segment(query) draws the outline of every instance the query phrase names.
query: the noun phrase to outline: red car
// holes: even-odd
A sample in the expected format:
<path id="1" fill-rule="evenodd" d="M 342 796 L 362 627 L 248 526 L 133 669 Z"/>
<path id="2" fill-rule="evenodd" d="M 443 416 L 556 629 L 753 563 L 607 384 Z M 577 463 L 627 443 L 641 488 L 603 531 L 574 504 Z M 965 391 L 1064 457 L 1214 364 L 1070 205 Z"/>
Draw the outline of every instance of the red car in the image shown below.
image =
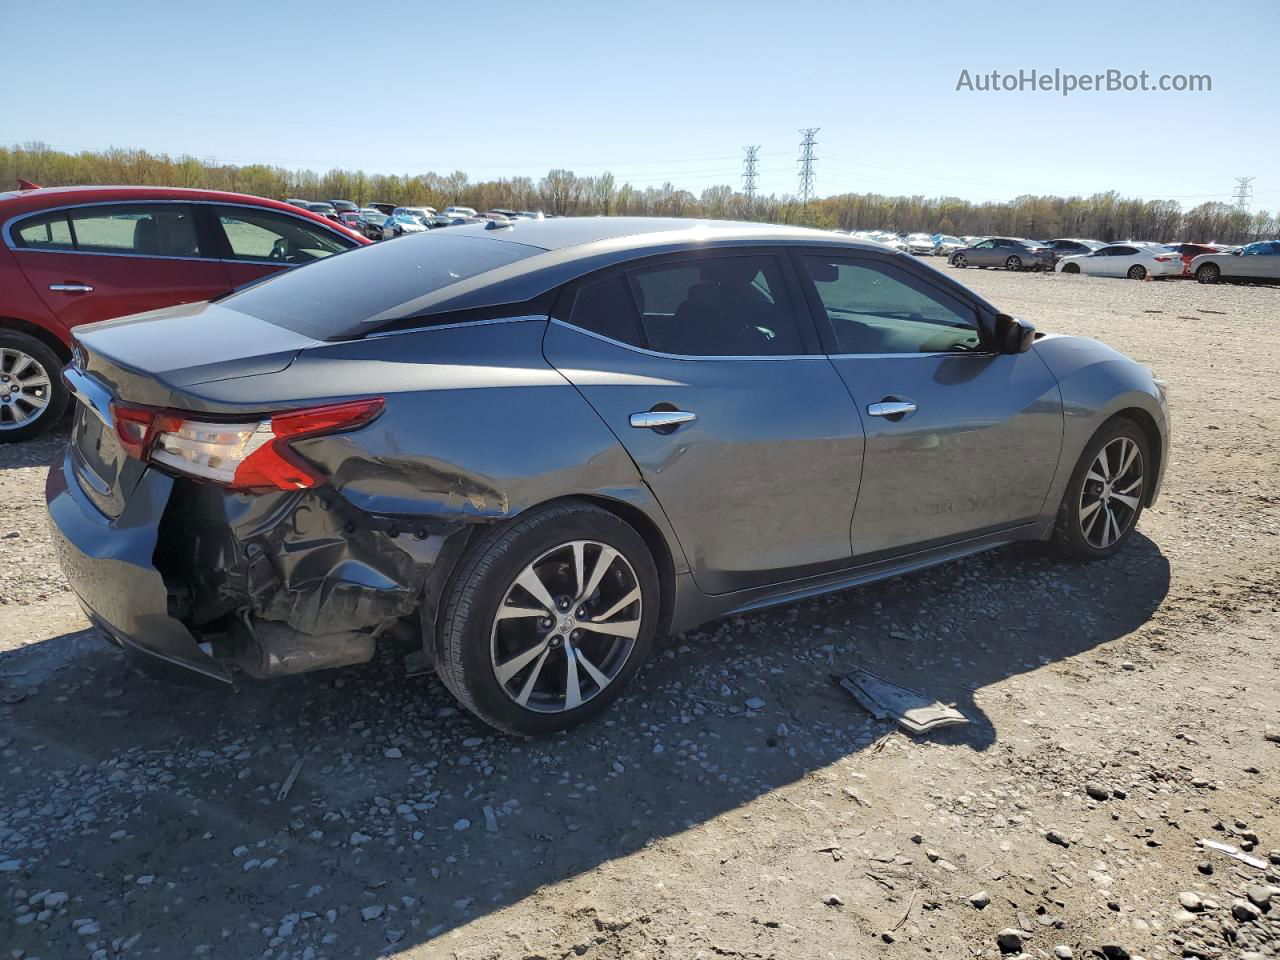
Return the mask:
<path id="1" fill-rule="evenodd" d="M 20 440 L 42 433 L 56 423 L 67 405 L 67 392 L 58 373 L 71 358 L 71 327 L 182 303 L 211 299 L 263 276 L 371 242 L 363 236 L 313 213 L 271 199 L 206 190 L 145 187 L 75 187 L 39 188 L 23 183 L 24 189 L 0 194 L 0 442 Z"/>
<path id="2" fill-rule="evenodd" d="M 1206 254 L 1215 254 L 1223 252 L 1224 248 L 1218 245 L 1201 243 L 1169 243 L 1164 245 L 1165 249 L 1180 256 L 1183 263 L 1183 277 L 1191 277 L 1190 264 L 1196 257 Z"/>

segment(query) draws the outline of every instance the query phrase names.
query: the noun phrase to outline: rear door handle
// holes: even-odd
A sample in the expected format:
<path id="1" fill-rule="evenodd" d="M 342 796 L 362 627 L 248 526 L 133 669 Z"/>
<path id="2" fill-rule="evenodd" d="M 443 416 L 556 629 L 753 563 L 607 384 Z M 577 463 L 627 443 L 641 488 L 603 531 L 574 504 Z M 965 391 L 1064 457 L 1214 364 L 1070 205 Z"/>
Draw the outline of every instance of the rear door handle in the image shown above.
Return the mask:
<path id="1" fill-rule="evenodd" d="M 915 413 L 918 408 L 914 402 L 907 400 L 887 400 L 878 402 L 867 405 L 867 412 L 869 416 L 878 417 L 900 418 Z"/>
<path id="2" fill-rule="evenodd" d="M 61 292 L 84 293 L 93 292 L 94 288 L 90 285 L 79 283 L 56 283 L 49 285 L 49 290 L 54 291 Z"/>
<path id="3" fill-rule="evenodd" d="M 674 428 L 682 424 L 696 421 L 696 414 L 679 410 L 651 410 L 642 412 L 632 413 L 629 418 L 629 423 L 632 428 L 661 430 Z"/>

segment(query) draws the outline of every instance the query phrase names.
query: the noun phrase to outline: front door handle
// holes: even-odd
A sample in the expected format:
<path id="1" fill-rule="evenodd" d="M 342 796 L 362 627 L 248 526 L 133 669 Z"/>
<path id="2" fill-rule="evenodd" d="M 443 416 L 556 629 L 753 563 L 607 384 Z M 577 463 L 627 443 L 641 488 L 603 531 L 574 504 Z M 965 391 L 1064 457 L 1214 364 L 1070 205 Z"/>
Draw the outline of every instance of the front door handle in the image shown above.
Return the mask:
<path id="1" fill-rule="evenodd" d="M 867 415 L 875 417 L 901 418 L 916 412 L 918 408 L 914 402 L 907 400 L 885 400 L 880 402 L 872 403 L 867 406 Z"/>
<path id="2" fill-rule="evenodd" d="M 79 283 L 69 283 L 55 283 L 49 285 L 49 290 L 59 292 L 82 293 L 93 292 L 94 288 L 90 285 Z"/>
<path id="3" fill-rule="evenodd" d="M 642 412 L 632 413 L 629 418 L 631 428 L 661 430 L 669 430 L 686 423 L 696 420 L 696 413 L 678 410 L 651 410 Z"/>

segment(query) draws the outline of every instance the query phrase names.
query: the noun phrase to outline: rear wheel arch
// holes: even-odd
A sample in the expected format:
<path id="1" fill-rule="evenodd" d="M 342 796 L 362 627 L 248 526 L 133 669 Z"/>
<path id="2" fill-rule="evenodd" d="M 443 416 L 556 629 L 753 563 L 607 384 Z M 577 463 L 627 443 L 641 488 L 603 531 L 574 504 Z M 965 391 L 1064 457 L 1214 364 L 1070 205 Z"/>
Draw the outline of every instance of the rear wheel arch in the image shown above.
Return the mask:
<path id="1" fill-rule="evenodd" d="M 71 359 L 71 349 L 64 340 L 47 328 L 33 322 L 12 317 L 0 316 L 0 329 L 5 329 L 28 335 L 42 342 L 60 358 L 64 364 L 69 363 Z"/>

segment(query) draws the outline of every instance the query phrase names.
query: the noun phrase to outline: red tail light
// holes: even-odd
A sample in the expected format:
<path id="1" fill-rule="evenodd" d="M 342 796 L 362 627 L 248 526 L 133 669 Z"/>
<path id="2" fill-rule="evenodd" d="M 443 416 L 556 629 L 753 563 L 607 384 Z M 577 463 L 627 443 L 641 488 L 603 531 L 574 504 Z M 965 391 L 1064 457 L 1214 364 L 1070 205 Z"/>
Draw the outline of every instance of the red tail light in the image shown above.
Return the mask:
<path id="1" fill-rule="evenodd" d="M 385 398 L 370 398 L 281 413 L 264 420 L 248 422 L 216 422 L 191 418 L 179 413 L 113 404 L 112 410 L 121 444 L 127 454 L 142 460 L 148 460 L 186 474 L 213 481 L 237 490 L 272 489 L 292 490 L 310 488 L 322 483 L 325 477 L 293 451 L 290 444 L 296 440 L 340 432 L 363 426 L 377 417 L 385 406 Z"/>
<path id="2" fill-rule="evenodd" d="M 1169 256 L 1161 255 L 1154 258 L 1157 262 L 1167 262 L 1172 261 L 1176 259 L 1180 259 L 1180 257 L 1173 256 Z"/>

